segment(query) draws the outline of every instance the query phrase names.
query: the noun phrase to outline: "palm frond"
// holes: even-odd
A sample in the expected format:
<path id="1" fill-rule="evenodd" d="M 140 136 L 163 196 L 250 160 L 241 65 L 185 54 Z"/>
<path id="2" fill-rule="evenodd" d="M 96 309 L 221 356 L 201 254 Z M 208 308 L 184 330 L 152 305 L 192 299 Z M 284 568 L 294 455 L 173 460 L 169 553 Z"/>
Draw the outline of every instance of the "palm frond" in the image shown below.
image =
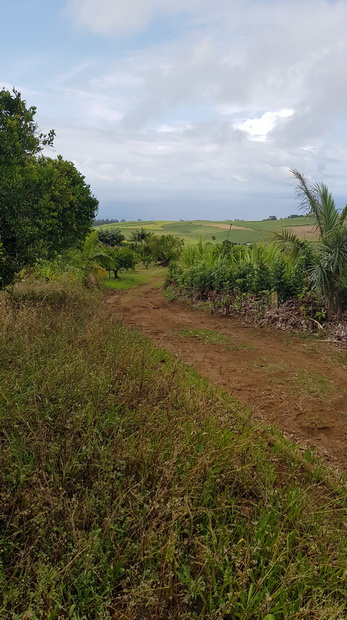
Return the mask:
<path id="1" fill-rule="evenodd" d="M 305 176 L 296 169 L 291 169 L 290 172 L 295 178 L 298 182 L 295 190 L 300 202 L 300 208 L 304 211 L 305 215 L 314 215 L 318 223 L 319 217 L 319 203 L 317 200 L 317 193 L 314 189 L 309 187 L 306 180 Z"/>
<path id="2" fill-rule="evenodd" d="M 317 203 L 319 212 L 317 215 L 318 225 L 321 231 L 321 234 L 325 234 L 333 230 L 339 223 L 340 216 L 336 208 L 335 202 L 332 195 L 325 184 L 321 183 L 322 184 L 315 184 L 312 189 Z"/>
<path id="3" fill-rule="evenodd" d="M 307 247 L 308 243 L 304 240 L 299 238 L 298 236 L 291 232 L 285 229 L 280 232 L 275 232 L 273 236 L 274 242 L 283 250 L 289 253 L 293 259 L 297 258 L 301 254 L 302 254 Z"/>
<path id="4" fill-rule="evenodd" d="M 340 215 L 340 222 L 341 224 L 346 222 L 347 220 L 347 204 L 346 204 L 342 211 Z"/>

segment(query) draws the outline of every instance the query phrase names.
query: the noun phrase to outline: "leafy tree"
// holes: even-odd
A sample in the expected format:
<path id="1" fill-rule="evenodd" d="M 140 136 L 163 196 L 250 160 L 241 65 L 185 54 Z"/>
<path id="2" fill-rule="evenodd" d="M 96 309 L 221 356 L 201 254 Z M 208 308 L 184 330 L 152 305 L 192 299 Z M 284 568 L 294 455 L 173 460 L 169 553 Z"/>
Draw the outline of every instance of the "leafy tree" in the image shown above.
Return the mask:
<path id="1" fill-rule="evenodd" d="M 136 254 L 128 247 L 121 247 L 117 248 L 108 248 L 108 254 L 111 259 L 111 265 L 108 271 L 113 271 L 115 279 L 117 277 L 120 270 L 134 269 L 136 264 L 138 261 Z"/>
<path id="2" fill-rule="evenodd" d="M 140 258 L 144 267 L 147 269 L 154 259 L 153 258 L 152 251 L 150 245 L 147 243 L 140 247 L 141 248 L 136 248 L 136 252 Z"/>
<path id="3" fill-rule="evenodd" d="M 38 133 L 38 128 L 34 118 L 36 113 L 36 107 L 28 108 L 17 91 L 10 92 L 4 89 L 0 93 L 0 243 L 2 243 L 2 254 L 0 258 L 0 285 L 5 285 L 11 282 L 17 272 L 25 266 L 34 264 L 38 258 L 48 259 L 83 240 L 91 227 L 91 222 L 99 202 L 93 197 L 83 176 L 71 162 L 66 161 L 60 156 L 55 160 L 41 154 L 44 147 L 53 145 L 54 131 L 50 131 L 47 135 Z"/>
<path id="4" fill-rule="evenodd" d="M 166 266 L 170 264 L 170 262 L 177 260 L 179 257 L 184 241 L 178 237 L 171 235 L 154 236 L 153 234 L 147 242 L 149 248 L 152 256 L 152 260 L 162 266 Z"/>
<path id="5" fill-rule="evenodd" d="M 26 108 L 26 102 L 22 100 L 21 94 L 14 89 L 12 93 L 5 89 L 0 90 L 0 163 L 2 167 L 12 165 L 15 163 L 20 164 L 41 152 L 44 147 L 53 145 L 55 134 L 54 130 L 50 130 L 48 134 L 43 134 L 38 132 L 38 126 L 34 119 L 36 112 L 36 107 Z"/>

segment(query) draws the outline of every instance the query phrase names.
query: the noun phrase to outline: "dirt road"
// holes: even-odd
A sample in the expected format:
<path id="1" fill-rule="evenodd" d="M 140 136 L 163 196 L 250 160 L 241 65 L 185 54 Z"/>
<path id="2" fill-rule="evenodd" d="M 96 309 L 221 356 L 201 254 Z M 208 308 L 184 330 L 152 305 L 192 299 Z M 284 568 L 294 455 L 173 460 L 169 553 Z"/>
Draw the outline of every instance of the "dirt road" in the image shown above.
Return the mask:
<path id="1" fill-rule="evenodd" d="M 236 319 L 212 316 L 202 311 L 192 310 L 176 302 L 166 301 L 157 285 L 153 283 L 134 289 L 115 293 L 108 297 L 108 302 L 124 323 L 133 326 L 147 334 L 159 346 L 176 355 L 184 362 L 191 365 L 202 375 L 231 394 L 242 404 L 247 406 L 256 418 L 260 418 L 267 424 L 276 424 L 287 437 L 304 448 L 311 447 L 335 469 L 347 473 L 347 355 L 328 344 L 277 331 L 247 326 Z"/>

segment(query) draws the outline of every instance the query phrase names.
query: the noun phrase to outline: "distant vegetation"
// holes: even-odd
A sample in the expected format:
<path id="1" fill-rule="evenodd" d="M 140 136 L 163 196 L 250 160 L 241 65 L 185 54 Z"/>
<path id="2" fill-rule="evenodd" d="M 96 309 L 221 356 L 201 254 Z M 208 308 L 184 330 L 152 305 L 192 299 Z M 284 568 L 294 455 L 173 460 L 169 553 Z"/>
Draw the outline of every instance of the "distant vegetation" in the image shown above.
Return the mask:
<path id="1" fill-rule="evenodd" d="M 292 216 L 287 218 L 275 220 L 269 219 L 262 221 L 231 220 L 221 221 L 206 221 L 202 220 L 188 221 L 145 221 L 141 222 L 141 228 L 156 235 L 171 234 L 178 236 L 184 240 L 185 244 L 192 244 L 196 243 L 201 239 L 212 242 L 219 243 L 227 239 L 234 243 L 253 243 L 266 241 L 270 241 L 273 232 L 281 230 L 284 227 L 298 227 L 299 234 L 303 237 L 311 238 L 313 233 L 312 228 L 315 220 L 311 217 L 298 216 L 293 224 Z M 132 222 L 120 222 L 113 225 L 104 225 L 102 228 L 112 229 L 113 227 L 118 229 L 124 234 L 126 239 L 130 240 L 134 229 L 139 229 L 139 223 L 136 221 Z"/>
<path id="2" fill-rule="evenodd" d="M 176 287 L 179 293 L 196 300 L 211 301 L 215 310 L 222 309 L 227 313 L 232 311 L 241 313 L 251 307 L 253 313 L 260 315 L 268 308 L 283 303 L 292 298 L 298 302 L 296 311 L 311 319 L 340 319 L 347 306 L 347 207 L 340 213 L 336 208 L 333 198 L 324 184 L 309 186 L 301 173 L 293 169 L 293 174 L 298 182 L 297 189 L 299 198 L 308 215 L 314 218 L 316 230 L 316 240 L 307 241 L 294 233 L 301 228 L 272 229 L 273 242 L 265 244 L 234 245 L 227 238 L 220 244 L 213 244 L 201 241 L 197 245 L 185 247 L 180 263 L 171 267 L 166 285 Z M 272 225 L 278 223 L 270 220 Z"/>
<path id="3" fill-rule="evenodd" d="M 108 219 L 110 218 L 102 219 L 97 218 L 93 220 L 93 226 L 97 227 L 98 226 L 108 225 L 110 224 L 117 223 L 120 221 L 117 219 Z"/>

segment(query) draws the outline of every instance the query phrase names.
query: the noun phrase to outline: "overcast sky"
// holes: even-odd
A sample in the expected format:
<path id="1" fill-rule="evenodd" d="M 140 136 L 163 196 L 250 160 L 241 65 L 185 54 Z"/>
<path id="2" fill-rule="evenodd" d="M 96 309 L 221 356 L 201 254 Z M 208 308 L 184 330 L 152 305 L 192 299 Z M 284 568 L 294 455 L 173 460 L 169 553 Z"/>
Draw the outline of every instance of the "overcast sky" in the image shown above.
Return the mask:
<path id="1" fill-rule="evenodd" d="M 0 86 L 17 87 L 29 105 L 38 106 L 37 119 L 42 130 L 56 129 L 55 151 L 74 163 L 83 174 L 100 202 L 99 216 L 131 219 L 260 219 L 269 215 L 284 216 L 297 211 L 293 183 L 288 170 L 295 168 L 316 180 L 326 182 L 342 207 L 347 200 L 347 0 L 7 0 L 1 7 Z"/>

